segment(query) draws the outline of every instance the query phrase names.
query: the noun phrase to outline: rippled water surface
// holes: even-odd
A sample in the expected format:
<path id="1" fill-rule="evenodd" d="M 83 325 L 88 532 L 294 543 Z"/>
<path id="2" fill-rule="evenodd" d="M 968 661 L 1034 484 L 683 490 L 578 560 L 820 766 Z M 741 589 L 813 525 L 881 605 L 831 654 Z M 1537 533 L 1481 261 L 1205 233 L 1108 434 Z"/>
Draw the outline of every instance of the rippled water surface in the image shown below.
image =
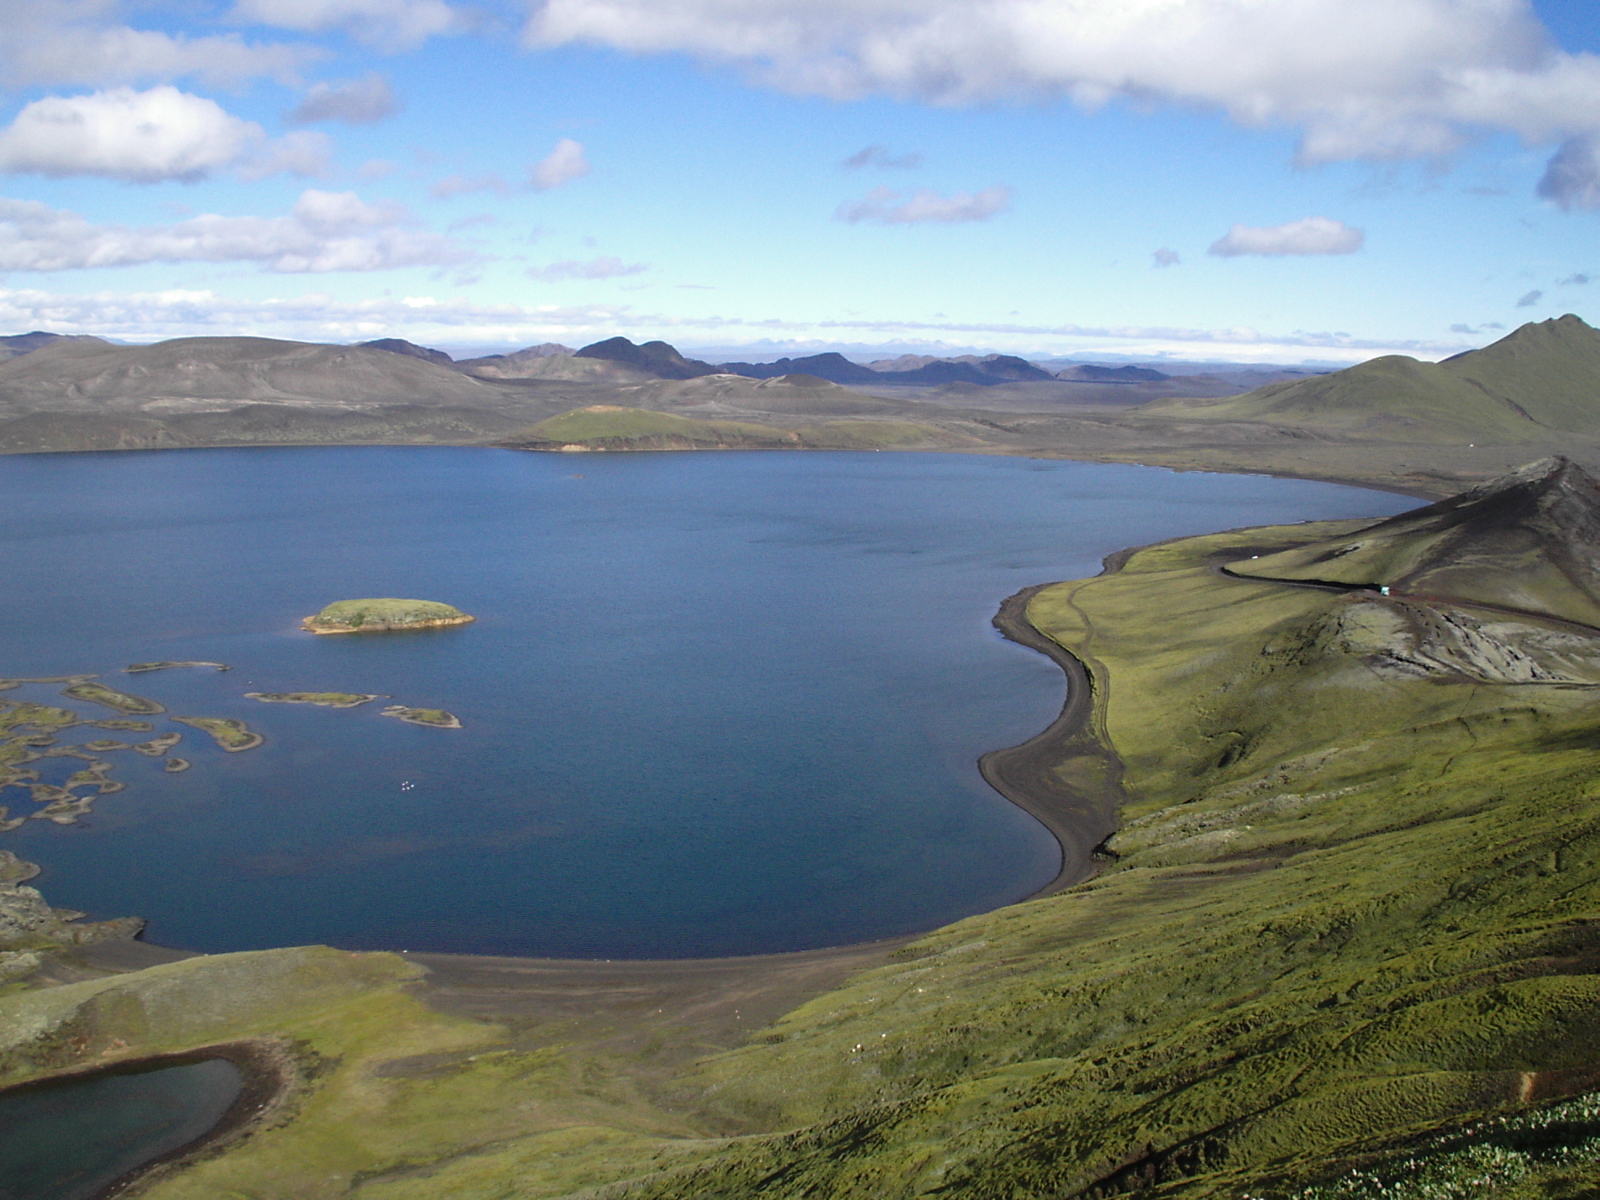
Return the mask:
<path id="1" fill-rule="evenodd" d="M 76 826 L 29 820 L 0 844 L 47 867 L 38 883 L 56 905 L 149 917 L 151 941 L 206 951 L 316 942 L 352 947 L 602 957 L 751 953 L 841 944 L 920 930 L 1022 897 L 1054 876 L 1058 849 L 1041 827 L 984 786 L 974 764 L 983 751 L 1023 740 L 1048 723 L 1061 703 L 1061 674 L 1041 657 L 1002 641 L 988 623 L 1002 598 L 1026 585 L 1094 573 L 1110 550 L 1182 534 L 1294 519 L 1389 514 L 1411 505 L 1401 497 L 1304 482 L 1021 459 L 912 454 L 734 453 L 555 456 L 466 448 L 310 448 L 0 457 L 0 677 L 92 673 L 182 714 L 240 718 L 267 737 L 260 748 L 230 755 L 183 725 L 181 775 L 129 750 L 103 753 L 126 790 L 103 796 Z M 437 598 L 478 615 L 476 625 L 418 633 L 320 638 L 297 631 L 299 619 L 335 599 L 366 596 Z M 424 729 L 380 716 L 381 702 L 346 710 L 260 704 L 243 692 L 358 691 L 458 714 L 462 730 Z M 234 669 L 120 674 L 133 661 L 225 661 Z M 28 685 L 0 697 L 62 702 L 54 685 Z M 85 764 L 63 757 L 41 761 L 48 782 Z M 0 790 L 13 815 L 34 810 L 26 789 Z M 74 728 L 61 742 L 141 737 Z"/>

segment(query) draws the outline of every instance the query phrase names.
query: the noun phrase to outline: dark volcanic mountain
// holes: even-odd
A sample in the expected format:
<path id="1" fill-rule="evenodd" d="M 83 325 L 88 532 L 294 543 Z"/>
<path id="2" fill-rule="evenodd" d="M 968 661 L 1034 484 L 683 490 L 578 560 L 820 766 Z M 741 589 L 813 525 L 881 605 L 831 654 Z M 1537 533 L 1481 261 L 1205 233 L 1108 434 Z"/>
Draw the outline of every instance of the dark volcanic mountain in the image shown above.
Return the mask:
<path id="1" fill-rule="evenodd" d="M 41 331 L 35 331 L 25 334 L 6 336 L 0 336 L 0 361 L 4 361 L 27 354 L 60 341 L 71 341 L 105 345 L 111 344 L 99 338 L 88 335 L 64 335 Z"/>
<path id="2" fill-rule="evenodd" d="M 724 372 L 758 378 L 772 378 L 787 374 L 806 374 L 844 385 L 883 384 L 935 387 L 950 384 L 967 384 L 985 387 L 1014 382 L 1051 381 L 1054 376 L 1018 357 L 1007 355 L 969 356 L 941 359 L 924 356 L 906 356 L 889 362 L 890 369 L 863 366 L 852 362 L 836 352 L 796 358 L 784 358 L 769 364 L 725 363 L 719 368 Z"/>
<path id="3" fill-rule="evenodd" d="M 1344 537 L 1234 564 L 1234 574 L 1277 579 L 1382 585 L 1394 592 L 1549 615 L 1600 627 L 1600 483 L 1566 458 L 1552 456 L 1452 498 L 1389 519 Z"/>
<path id="4" fill-rule="evenodd" d="M 625 337 L 615 337 L 585 347 L 577 351 L 573 357 L 605 360 L 622 364 L 648 373 L 662 379 L 687 379 L 719 373 L 718 368 L 704 362 L 685 358 L 672 345 L 660 340 L 637 345 Z"/>
<path id="5" fill-rule="evenodd" d="M 882 382 L 883 378 L 877 371 L 850 361 L 841 354 L 831 352 L 795 358 L 782 358 L 771 363 L 728 362 L 719 366 L 721 372 L 761 379 L 779 377 L 792 374 L 802 374 L 845 385 Z"/>
<path id="6" fill-rule="evenodd" d="M 1135 366 L 1108 367 L 1090 364 L 1068 367 L 1055 373 L 1055 378 L 1070 382 L 1133 383 L 1159 382 L 1173 377 L 1161 371 Z"/>

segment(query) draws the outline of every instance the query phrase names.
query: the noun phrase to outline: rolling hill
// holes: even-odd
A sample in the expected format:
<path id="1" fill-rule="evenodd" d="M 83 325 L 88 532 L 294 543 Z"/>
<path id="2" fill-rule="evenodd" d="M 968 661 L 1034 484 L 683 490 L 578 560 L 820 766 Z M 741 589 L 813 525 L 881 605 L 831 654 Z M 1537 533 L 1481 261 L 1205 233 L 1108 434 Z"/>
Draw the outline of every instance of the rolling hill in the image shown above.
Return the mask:
<path id="1" fill-rule="evenodd" d="M 1487 347 L 1435 364 L 1401 356 L 1384 356 L 1326 376 L 1271 385 L 1227 399 L 1157 401 L 1140 410 L 1145 416 L 1220 421 L 1259 422 L 1377 440 L 1430 443 L 1521 443 L 1541 441 L 1558 432 L 1600 433 L 1600 333 L 1571 314 L 1547 322 L 1527 324 Z"/>

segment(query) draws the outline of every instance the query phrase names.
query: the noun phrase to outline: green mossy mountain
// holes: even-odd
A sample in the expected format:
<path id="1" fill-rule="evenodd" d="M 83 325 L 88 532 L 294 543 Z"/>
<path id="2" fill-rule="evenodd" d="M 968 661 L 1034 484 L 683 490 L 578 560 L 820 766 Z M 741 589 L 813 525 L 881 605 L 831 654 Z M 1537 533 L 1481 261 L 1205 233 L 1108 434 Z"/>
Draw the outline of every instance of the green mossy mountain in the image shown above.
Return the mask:
<path id="1" fill-rule="evenodd" d="M 1211 420 L 1265 422 L 1394 441 L 1519 443 L 1544 440 L 1554 432 L 1594 433 L 1600 429 L 1600 333 L 1572 314 L 1523 326 L 1490 346 L 1435 364 L 1400 356 L 1384 356 L 1326 376 L 1271 385 L 1227 399 L 1157 401 L 1141 410 L 1147 415 L 1181 416 Z"/>

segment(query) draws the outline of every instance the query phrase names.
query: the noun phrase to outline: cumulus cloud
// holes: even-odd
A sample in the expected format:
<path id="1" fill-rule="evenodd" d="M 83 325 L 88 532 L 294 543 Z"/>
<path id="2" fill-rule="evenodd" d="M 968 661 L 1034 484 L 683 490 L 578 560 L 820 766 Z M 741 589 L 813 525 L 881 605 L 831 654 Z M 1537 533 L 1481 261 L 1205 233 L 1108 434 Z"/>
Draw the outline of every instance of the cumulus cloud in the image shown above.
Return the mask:
<path id="1" fill-rule="evenodd" d="M 616 257 L 602 257 L 586 262 L 568 260 L 552 263 L 543 267 L 530 268 L 525 272 L 529 277 L 546 281 L 554 281 L 576 279 L 603 279 L 640 274 L 649 268 L 644 264 L 626 264 Z"/>
<path id="2" fill-rule="evenodd" d="M 1537 194 L 1567 211 L 1600 209 L 1600 136 L 1591 135 L 1568 139 L 1552 158 L 1537 187 Z"/>
<path id="3" fill-rule="evenodd" d="M 536 0 L 523 39 L 532 48 L 589 42 L 639 53 L 684 53 L 742 65 L 758 80 L 794 92 L 849 99 L 875 94 L 954 105 L 1067 97 L 1090 109 L 1116 99 L 1219 110 L 1246 127 L 1298 129 L 1300 162 L 1445 156 L 1484 130 L 1507 131 L 1534 145 L 1600 132 L 1600 56 L 1562 53 L 1525 0 L 1053 0 L 855 0 L 851 3 L 779 0 Z"/>
<path id="4" fill-rule="evenodd" d="M 456 265 L 476 257 L 447 237 L 412 228 L 408 212 L 396 205 L 371 205 L 350 192 L 338 193 L 307 189 L 287 216 L 271 217 L 203 215 L 167 226 L 145 227 L 94 223 L 71 211 L 55 209 L 39 202 L 0 198 L 0 271 L 45 271 L 134 266 L 160 262 L 252 262 L 272 272 L 374 271 L 405 267 Z"/>
<path id="5" fill-rule="evenodd" d="M 114 86 L 193 77 L 214 85 L 232 86 L 263 76 L 289 83 L 304 66 L 326 53 L 316 47 L 249 43 L 235 35 L 193 37 L 149 30 L 137 30 L 109 19 L 114 5 L 86 0 L 5 0 L 5 36 L 0 39 L 0 82 L 13 87 Z"/>
<path id="6" fill-rule="evenodd" d="M 1585 273 L 1575 273 L 1558 281 L 1558 285 L 1564 286 L 1577 285 L 1587 285 L 1591 280 L 1591 276 Z"/>
<path id="7" fill-rule="evenodd" d="M 1005 185 L 995 185 L 975 193 L 959 192 L 946 196 L 930 189 L 920 189 L 906 197 L 892 189 L 881 187 L 871 190 L 862 199 L 842 204 L 834 215 L 836 219 L 850 223 L 869 221 L 883 224 L 950 223 L 986 220 L 1009 209 L 1013 191 Z"/>
<path id="8" fill-rule="evenodd" d="M 875 144 L 866 147 L 842 161 L 841 167 L 846 170 L 857 170 L 869 167 L 883 169 L 914 169 L 923 163 L 923 155 L 919 152 L 910 152 L 899 155 L 892 154 L 886 146 Z"/>
<path id="9" fill-rule="evenodd" d="M 366 43 L 392 50 L 413 47 L 433 36 L 452 32 L 460 26 L 456 12 L 441 0 L 238 0 L 231 17 L 239 22 L 314 33 L 344 30 Z"/>
<path id="10" fill-rule="evenodd" d="M 373 71 L 362 78 L 338 82 L 323 82 L 314 84 L 296 107 L 285 118 L 290 124 L 305 124 L 335 120 L 353 124 L 368 124 L 378 122 L 398 112 L 400 105 L 387 79 Z"/>
<path id="11" fill-rule="evenodd" d="M 1163 246 L 1152 253 L 1153 267 L 1163 269 L 1181 263 L 1181 257 L 1178 252 Z"/>
<path id="12" fill-rule="evenodd" d="M 56 176 L 94 175 L 145 184 L 163 180 L 195 181 L 242 158 L 265 137 L 259 126 L 230 115 L 209 99 L 185 93 L 172 86 L 161 86 L 145 91 L 121 88 L 72 97 L 49 97 L 28 103 L 9 127 L 0 132 L 0 171 Z"/>
<path id="13" fill-rule="evenodd" d="M 1361 249 L 1364 243 L 1364 232 L 1333 219 L 1319 216 L 1307 218 L 1277 226 L 1255 227 L 1235 224 L 1228 233 L 1208 248 L 1208 254 L 1227 257 L 1246 255 L 1280 256 L 1295 255 L 1333 255 L 1353 253 Z"/>
<path id="14" fill-rule="evenodd" d="M 537 190 L 543 191 L 556 188 L 566 183 L 589 174 L 592 168 L 586 159 L 583 145 L 573 139 L 563 138 L 556 145 L 550 154 L 530 169 L 530 184 Z"/>
<path id="15" fill-rule="evenodd" d="M 1537 304 L 1542 298 L 1544 294 L 1542 290 L 1536 289 L 1528 292 L 1516 301 L 1516 307 L 1520 308 L 1525 307 L 1531 307 Z"/>

